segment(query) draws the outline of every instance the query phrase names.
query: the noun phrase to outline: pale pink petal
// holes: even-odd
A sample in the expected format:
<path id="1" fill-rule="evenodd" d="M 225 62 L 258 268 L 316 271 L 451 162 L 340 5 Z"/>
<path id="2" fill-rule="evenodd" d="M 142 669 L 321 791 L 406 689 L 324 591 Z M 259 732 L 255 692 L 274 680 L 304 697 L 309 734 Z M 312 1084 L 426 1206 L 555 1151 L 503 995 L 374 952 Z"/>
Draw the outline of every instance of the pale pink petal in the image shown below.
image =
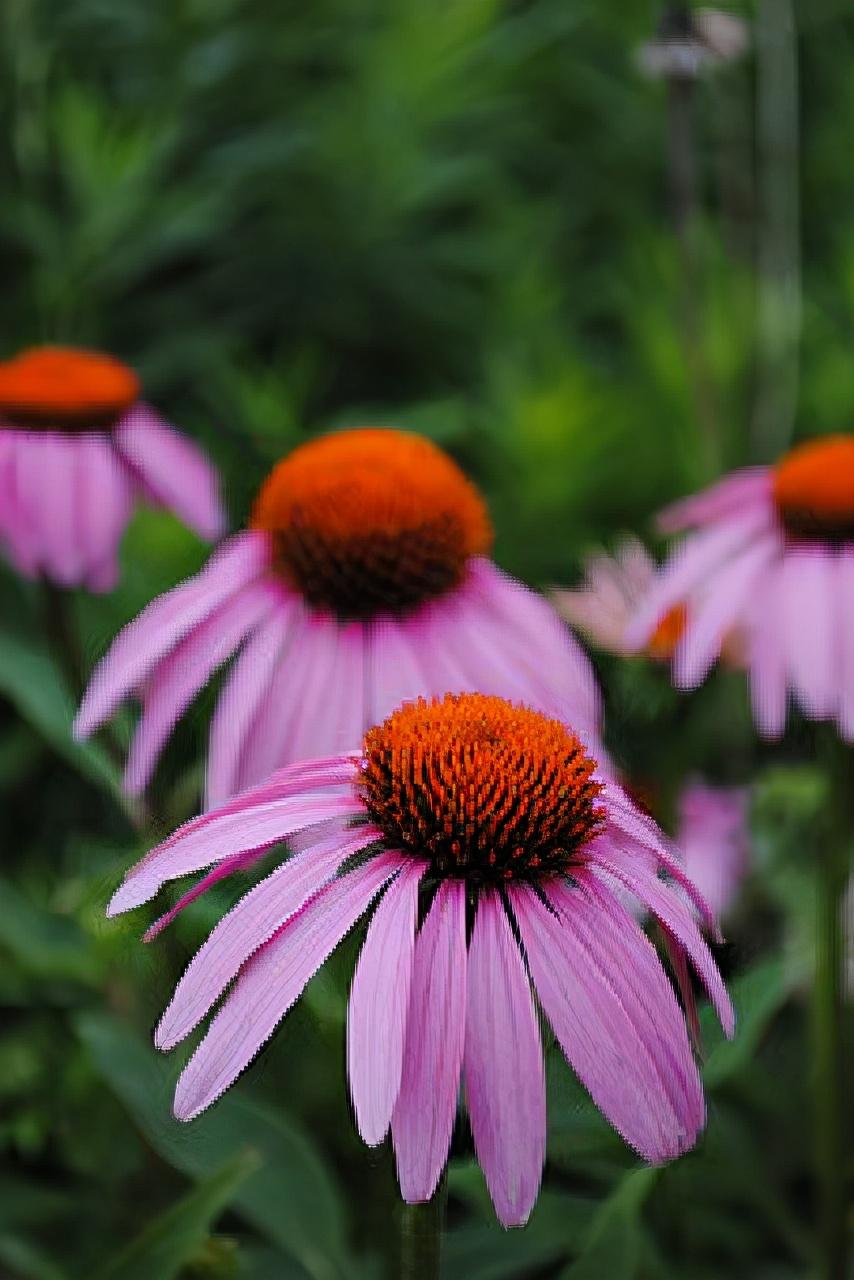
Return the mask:
<path id="1" fill-rule="evenodd" d="M 357 657 L 354 662 L 353 629 L 344 627 L 330 614 L 308 613 L 304 631 L 295 639 L 291 662 L 301 662 L 302 673 L 297 683 L 294 668 L 289 697 L 292 707 L 288 715 L 280 753 L 274 761 L 277 766 L 325 753 L 357 749 L 361 746 L 362 731 L 354 733 L 351 704 L 346 710 L 346 721 L 341 721 L 339 697 L 345 692 L 345 681 L 349 678 L 362 679 L 362 667 Z M 349 705 L 354 692 L 351 688 L 346 693 Z M 297 646 L 302 649 L 301 655 L 296 652 Z"/>
<path id="2" fill-rule="evenodd" d="M 83 739 L 110 717 L 121 702 L 144 681 L 164 655 L 232 595 L 262 575 L 269 564 L 270 548 L 268 539 L 253 532 L 233 536 L 215 552 L 202 572 L 156 599 L 119 633 L 108 652 L 95 669 L 75 720 L 74 733 Z"/>
<path id="3" fill-rule="evenodd" d="M 720 919 L 732 900 L 747 869 L 749 839 L 747 826 L 748 792 L 745 788 L 713 788 L 699 782 L 691 782 L 683 789 L 678 802 L 676 842 L 682 852 L 686 871 L 708 903 L 716 918 Z"/>
<path id="4" fill-rule="evenodd" d="M 840 681 L 838 718 L 841 734 L 848 743 L 854 741 L 854 549 L 846 546 L 839 554 L 836 571 L 837 575 L 836 589 L 839 615 L 841 677 Z"/>
<path id="5" fill-rule="evenodd" d="M 539 1000 L 567 1058 L 604 1115 L 631 1146 L 652 1163 L 671 1159 L 691 1147 L 704 1120 L 702 1093 L 685 1028 L 675 997 L 651 944 L 626 912 L 621 929 L 581 885 L 572 890 L 552 885 L 549 896 L 558 915 L 552 913 L 529 888 L 510 887 L 509 893 Z M 615 901 L 612 911 L 622 910 Z"/>
<path id="6" fill-rule="evenodd" d="M 81 461 L 79 472 L 80 499 L 78 516 L 79 533 L 87 567 L 87 585 L 91 591 L 111 590 L 118 578 L 117 552 L 122 535 L 131 515 L 133 500 L 129 474 L 104 436 L 93 434 L 80 437 Z"/>
<path id="7" fill-rule="evenodd" d="M 371 827 L 362 827 L 344 836 L 340 833 L 290 858 L 245 894 L 218 923 L 186 969 L 157 1028 L 154 1041 L 161 1050 L 168 1050 L 188 1035 L 222 993 L 248 959 L 327 882 L 332 879 L 345 860 L 377 839 L 379 834 Z"/>
<path id="8" fill-rule="evenodd" d="M 216 471 L 202 450 L 191 440 L 175 431 L 148 405 L 140 402 L 131 409 L 117 426 L 113 434 L 116 446 L 141 479 L 145 490 L 160 504 L 171 511 L 203 538 L 213 540 L 221 536 L 226 527 L 226 516 L 221 502 Z"/>
<path id="9" fill-rule="evenodd" d="M 43 573 L 46 563 L 45 508 L 45 494 L 42 482 L 43 464 L 43 441 L 41 435 L 34 432 L 19 432 L 17 436 L 17 445 L 14 461 L 18 518 L 21 526 L 26 529 L 32 561 L 37 571 Z"/>
<path id="10" fill-rule="evenodd" d="M 44 432 L 38 441 L 38 481 L 40 510 L 36 512 L 36 499 L 33 500 L 33 518 L 39 520 L 41 535 L 41 560 L 44 574 L 62 586 L 70 587 L 78 583 L 85 572 L 78 518 L 81 497 L 79 479 L 81 457 L 77 439 L 56 433 Z M 33 458 L 37 454 L 34 445 Z"/>
<path id="11" fill-rule="evenodd" d="M 183 639 L 159 664 L 146 683 L 142 714 L 131 745 L 124 777 L 124 788 L 130 794 L 138 794 L 147 786 L 159 755 L 174 726 L 216 669 L 232 655 L 247 633 L 264 620 L 274 607 L 275 599 L 268 583 L 261 580 L 234 594 Z"/>
<path id="12" fill-rule="evenodd" d="M 840 678 L 836 645 L 834 576 L 833 553 L 817 545 L 787 550 L 781 569 L 781 598 L 784 649 L 787 656 L 790 678 L 803 709 L 808 716 L 823 719 L 834 713 Z"/>
<path id="13" fill-rule="evenodd" d="M 615 857 L 610 861 L 600 857 L 590 868 L 595 875 L 602 869 L 611 875 L 629 890 L 650 911 L 662 922 L 687 953 L 706 989 L 726 1034 L 730 1037 L 734 1031 L 734 1014 L 730 999 L 714 960 L 690 910 L 675 888 L 663 881 L 645 863 L 635 863 Z"/>
<path id="14" fill-rule="evenodd" d="M 247 962 L 234 987 L 178 1081 L 173 1112 L 179 1120 L 191 1120 L 220 1096 L 246 1067 L 305 988 L 306 984 L 367 908 L 384 883 L 403 865 L 402 855 L 381 854 L 322 889 L 280 931 Z"/>
<path id="15" fill-rule="evenodd" d="M 3 483 L 3 509 L 0 513 L 0 524 L 9 555 L 19 572 L 31 577 L 36 576 L 38 561 L 38 543 L 31 518 L 22 508 L 18 480 L 18 456 L 20 451 L 28 448 L 29 436 L 0 423 L 0 439 L 3 449 L 1 462 Z"/>
<path id="16" fill-rule="evenodd" d="M 477 1158 L 483 1170 L 499 1220 L 506 1227 L 524 1225 L 536 1200 L 542 1174 L 546 1140 L 546 1104 L 544 1067 L 536 1011 L 523 962 L 498 893 L 486 891 L 479 898 L 468 962 L 464 1075 L 466 1099 Z"/>
<path id="17" fill-rule="evenodd" d="M 713 576 L 728 559 L 752 540 L 774 528 L 773 517 L 763 506 L 735 516 L 687 537 L 676 549 L 648 593 L 626 632 L 626 644 L 632 649 L 642 649 L 654 633 L 662 618 L 673 608 L 682 605 L 700 588 L 713 589 Z"/>
<path id="18" fill-rule="evenodd" d="M 737 515 L 753 507 L 771 508 L 772 496 L 772 474 L 768 467 L 753 467 L 736 471 L 700 493 L 674 503 L 659 514 L 657 523 L 663 533 L 673 533 L 697 525 L 704 525 L 730 516 Z"/>
<path id="19" fill-rule="evenodd" d="M 585 567 L 586 581 L 583 586 L 569 590 L 555 590 L 550 593 L 559 613 L 577 629 L 581 631 L 600 648 L 617 653 L 626 653 L 624 638 L 628 623 L 654 581 L 656 567 L 642 543 L 634 537 L 626 536 L 617 547 L 614 558 L 604 553 L 597 553 L 588 557 Z"/>
<path id="20" fill-rule="evenodd" d="M 786 662 L 783 631 L 782 608 L 782 559 L 778 564 L 771 566 L 763 583 L 758 587 L 748 629 L 750 692 L 754 718 L 761 734 L 765 737 L 775 739 L 781 736 L 785 727 L 788 699 Z"/>
<path id="21" fill-rule="evenodd" d="M 412 860 L 390 886 L 375 912 L 367 933 L 356 968 L 350 994 L 347 1022 L 347 1051 L 348 1077 L 359 1131 L 366 1144 L 376 1145 L 382 1142 L 388 1130 L 400 1087 L 413 962 L 419 885 L 428 863 Z"/>
<path id="22" fill-rule="evenodd" d="M 237 853 L 274 844 L 305 828 L 337 816 L 356 815 L 360 809 L 354 796 L 327 796 L 308 793 L 254 806 L 235 813 L 220 814 L 209 824 L 180 834 L 156 848 L 130 871 L 111 899 L 106 914 L 114 916 L 148 901 L 165 881 L 201 870 Z"/>
<path id="23" fill-rule="evenodd" d="M 719 655 L 723 641 L 731 628 L 744 619 L 763 575 L 774 560 L 779 557 L 782 548 L 778 535 L 772 532 L 758 540 L 720 570 L 707 592 L 700 596 L 689 612 L 685 628 L 676 648 L 673 665 L 674 683 L 679 687 L 691 690 L 700 684 Z"/>
<path id="24" fill-rule="evenodd" d="M 216 884 L 238 872 L 250 868 L 264 856 L 265 850 L 252 849 L 234 855 L 225 859 L 202 877 L 176 901 L 174 905 L 150 925 L 142 936 L 143 942 L 150 943 L 162 932 L 190 905 Z"/>
<path id="25" fill-rule="evenodd" d="M 433 1194 L 447 1158 L 456 1112 L 465 1031 L 466 976 L 465 889 L 461 881 L 443 881 L 416 941 L 400 1091 L 392 1119 L 392 1133 L 402 1198 L 411 1203 L 425 1201 Z"/>
<path id="26" fill-rule="evenodd" d="M 261 707 L 268 705 L 274 674 L 283 654 L 294 620 L 296 608 L 290 596 L 280 594 L 271 616 L 249 637 L 232 667 L 220 693 L 211 723 L 207 770 L 206 808 L 214 808 L 242 788 L 241 761 L 251 729 Z"/>
<path id="27" fill-rule="evenodd" d="M 372 623 L 369 656 L 368 686 L 371 692 L 370 724 L 378 724 L 405 701 L 414 701 L 419 696 L 427 696 L 427 679 L 421 660 L 421 651 L 414 634 L 412 620 L 404 622 L 381 616 Z"/>

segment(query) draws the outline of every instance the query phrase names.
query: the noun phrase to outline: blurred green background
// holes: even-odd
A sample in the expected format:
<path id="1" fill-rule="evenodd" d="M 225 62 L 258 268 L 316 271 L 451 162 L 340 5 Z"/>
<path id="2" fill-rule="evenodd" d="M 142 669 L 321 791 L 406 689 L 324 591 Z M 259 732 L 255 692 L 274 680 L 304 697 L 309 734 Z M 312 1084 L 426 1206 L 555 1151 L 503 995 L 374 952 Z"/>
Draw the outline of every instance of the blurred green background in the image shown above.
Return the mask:
<path id="1" fill-rule="evenodd" d="M 309 433 L 341 424 L 390 423 L 419 429 L 449 448 L 485 489 L 496 522 L 498 562 L 535 586 L 575 582 L 585 552 L 626 528 L 649 534 L 654 509 L 734 465 L 771 458 L 795 436 L 854 425 L 854 172 L 848 150 L 854 119 L 854 13 L 842 0 L 765 0 L 737 7 L 750 41 L 743 57 L 710 63 L 690 86 L 641 74 L 637 49 L 655 34 L 661 10 L 641 0 L 312 0 L 4 0 L 0 16 L 0 355 L 44 339 L 105 347 L 140 369 L 148 399 L 207 448 L 221 470 L 235 528 L 271 463 Z M 149 911 L 106 923 L 103 903 L 143 846 L 126 814 L 113 761 L 102 745 L 74 746 L 68 728 L 73 697 L 46 634 L 43 595 L 0 568 L 0 1275 L 51 1280 L 240 1276 L 370 1280 L 396 1275 L 397 1190 L 389 1151 L 364 1149 L 351 1122 L 344 1079 L 343 1018 L 356 937 L 332 959 L 257 1063 L 216 1109 L 188 1128 L 169 1117 L 178 1062 L 155 1054 L 149 1032 L 180 970 L 230 898 L 207 896 L 149 949 L 139 942 Z M 444 1274 L 459 1280 L 789 1278 L 808 1274 L 813 1245 L 806 995 L 811 975 L 811 863 L 826 786 L 804 729 L 773 753 L 755 746 L 740 676 L 720 674 L 690 700 L 671 691 L 665 671 L 596 655 L 607 696 L 609 741 L 620 763 L 671 798 L 689 773 L 754 785 L 752 875 L 718 954 L 740 1009 L 740 1036 L 728 1047 L 707 1027 L 708 1130 L 695 1151 L 666 1170 L 643 1170 L 592 1108 L 557 1054 L 550 1055 L 550 1149 L 542 1197 L 527 1229 L 507 1235 L 496 1224 L 463 1127 L 452 1162 Z M 72 600 L 87 667 L 137 608 L 202 563 L 207 550 L 166 514 L 139 513 L 124 541 L 122 586 L 109 598 Z M 208 691 L 166 751 L 151 797 L 154 831 L 164 831 L 197 808 Z"/>

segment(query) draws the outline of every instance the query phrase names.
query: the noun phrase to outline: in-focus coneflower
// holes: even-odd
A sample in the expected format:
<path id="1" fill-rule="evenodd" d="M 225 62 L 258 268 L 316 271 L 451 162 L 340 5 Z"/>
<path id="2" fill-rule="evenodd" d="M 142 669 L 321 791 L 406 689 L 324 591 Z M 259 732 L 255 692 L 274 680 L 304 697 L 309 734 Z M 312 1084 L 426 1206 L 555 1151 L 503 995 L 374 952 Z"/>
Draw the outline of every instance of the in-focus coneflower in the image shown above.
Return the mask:
<path id="1" fill-rule="evenodd" d="M 218 803 L 291 761 L 356 749 L 366 729 L 405 699 L 475 689 L 516 699 L 572 720 L 586 736 L 597 731 L 598 699 L 590 663 L 545 600 L 502 573 L 488 557 L 493 532 L 482 496 L 447 455 L 421 436 L 385 429 L 362 429 L 331 435 L 301 446 L 276 466 L 259 491 L 248 530 L 228 540 L 200 574 L 154 602 L 121 633 L 95 672 L 78 716 L 77 731 L 85 736 L 107 719 L 126 696 L 139 692 L 144 707 L 127 767 L 126 784 L 131 793 L 144 789 L 171 728 L 214 671 L 239 650 L 213 716 L 208 757 L 207 803 Z"/>
<path id="2" fill-rule="evenodd" d="M 664 531 L 696 530 L 677 548 L 645 598 L 628 632 L 629 644 L 642 648 L 674 605 L 691 598 L 690 613 L 674 654 L 674 679 L 683 688 L 697 687 L 718 657 L 725 637 L 735 629 L 744 643 L 756 721 L 763 735 L 778 737 L 785 727 L 789 689 L 808 718 L 835 721 L 845 739 L 854 740 L 854 436 L 838 435 L 800 444 L 773 466 L 737 471 L 702 493 L 676 504 L 660 517 Z"/>
<path id="3" fill-rule="evenodd" d="M 196 445 L 176 432 L 140 399 L 139 379 L 132 370 L 109 355 L 78 349 L 47 346 L 29 349 L 0 364 L 0 538 L 17 569 L 28 576 L 43 576 L 64 587 L 83 585 L 93 591 L 109 591 L 118 579 L 117 546 L 138 499 L 168 508 L 204 538 L 218 538 L 225 524 L 214 470 Z"/>
<path id="4" fill-rule="evenodd" d="M 210 884 L 258 860 L 275 842 L 298 837 L 300 850 L 259 883 L 219 922 L 186 970 L 156 1031 L 156 1044 L 166 1051 L 186 1037 L 225 994 L 223 1002 L 178 1081 L 174 1111 L 188 1121 L 212 1104 L 251 1061 L 338 942 L 375 903 L 350 991 L 347 1028 L 349 1082 L 359 1129 L 366 1142 L 377 1145 L 391 1131 L 402 1195 L 411 1203 L 431 1198 L 447 1158 L 462 1083 L 475 1146 L 499 1219 L 507 1226 L 525 1222 L 537 1196 L 547 1142 L 544 1067 L 535 997 L 571 1065 L 614 1128 L 649 1162 L 665 1161 L 690 1148 L 704 1122 L 704 1100 L 682 1012 L 652 944 L 619 898 L 626 889 L 664 925 L 677 960 L 691 958 L 729 1034 L 733 1019 L 729 1000 L 694 915 L 709 913 L 655 823 L 639 811 L 617 784 L 602 776 L 578 736 L 561 722 L 493 696 L 465 694 L 406 704 L 368 732 L 358 754 L 292 765 L 218 810 L 186 824 L 131 870 L 108 908 L 112 915 L 145 903 L 167 880 L 208 869 L 202 878 L 148 934 L 155 933 Z"/>

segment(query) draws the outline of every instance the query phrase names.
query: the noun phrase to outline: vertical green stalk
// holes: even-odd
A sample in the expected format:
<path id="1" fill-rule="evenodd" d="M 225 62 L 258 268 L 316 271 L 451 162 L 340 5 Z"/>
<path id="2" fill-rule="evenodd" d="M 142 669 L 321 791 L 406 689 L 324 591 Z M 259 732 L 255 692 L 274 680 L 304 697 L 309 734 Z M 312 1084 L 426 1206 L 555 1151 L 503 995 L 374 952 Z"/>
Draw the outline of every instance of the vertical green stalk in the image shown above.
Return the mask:
<path id="1" fill-rule="evenodd" d="M 439 1274 L 442 1238 L 447 1192 L 444 1174 L 433 1196 L 427 1203 L 403 1206 L 401 1213 L 401 1280 L 437 1280 Z"/>
<path id="2" fill-rule="evenodd" d="M 82 696 L 84 681 L 83 664 L 76 626 L 72 613 L 72 601 L 68 592 L 62 590 L 49 581 L 44 581 L 43 587 L 45 627 L 54 656 L 65 678 L 71 696 L 76 706 Z"/>
<path id="3" fill-rule="evenodd" d="M 836 743 L 831 770 L 832 789 L 829 829 L 818 852 L 816 895 L 816 960 L 813 1007 L 816 1162 L 821 1280 L 845 1280 L 847 1273 L 845 1160 L 844 1126 L 846 1114 L 843 1027 L 843 980 L 845 957 L 843 921 L 843 900 L 849 876 L 849 853 L 854 832 L 854 808 L 851 793 L 850 752 Z"/>

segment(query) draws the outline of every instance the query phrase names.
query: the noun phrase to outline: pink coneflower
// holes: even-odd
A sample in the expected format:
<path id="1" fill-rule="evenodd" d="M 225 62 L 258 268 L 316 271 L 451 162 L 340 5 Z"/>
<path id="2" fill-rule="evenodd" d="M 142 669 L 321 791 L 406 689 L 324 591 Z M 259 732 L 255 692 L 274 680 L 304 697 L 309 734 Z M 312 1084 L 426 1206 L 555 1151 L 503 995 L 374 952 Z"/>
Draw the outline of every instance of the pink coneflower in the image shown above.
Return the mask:
<path id="1" fill-rule="evenodd" d="M 573 720 L 586 734 L 597 728 L 598 700 L 590 664 L 549 604 L 500 571 L 487 556 L 492 530 L 482 498 L 451 459 L 426 439 L 393 430 L 350 430 L 301 446 L 275 468 L 260 490 L 248 530 L 227 541 L 202 573 L 152 603 L 118 638 L 95 672 L 78 717 L 77 733 L 86 735 L 108 718 L 126 695 L 140 693 L 143 709 L 124 780 L 131 793 L 144 788 L 173 725 L 216 668 L 240 650 L 219 700 L 211 727 L 207 784 L 208 804 L 218 803 L 291 761 L 355 749 L 366 730 L 406 698 L 475 689 L 510 697 Z"/>
<path id="2" fill-rule="evenodd" d="M 259 883 L 221 920 L 188 966 L 156 1031 L 156 1044 L 166 1051 L 185 1038 L 229 990 L 177 1084 L 174 1115 L 189 1121 L 215 1101 L 249 1064 L 327 956 L 381 894 L 368 927 L 351 988 L 346 1032 L 349 1081 L 359 1130 L 366 1143 L 379 1144 L 390 1128 L 402 1194 L 409 1203 L 430 1198 L 446 1163 L 462 1080 L 474 1143 L 499 1219 L 507 1226 L 525 1223 L 538 1193 L 546 1144 L 544 1065 L 534 993 L 568 1060 L 605 1116 L 646 1161 L 662 1162 L 690 1148 L 704 1122 L 704 1099 L 682 1012 L 654 948 L 616 895 L 626 888 L 664 925 L 678 958 L 690 957 L 729 1034 L 734 1023 L 730 1002 L 688 901 L 708 918 L 707 909 L 656 825 L 636 809 L 618 785 L 602 776 L 580 740 L 564 723 L 491 696 L 464 694 L 407 704 L 366 734 L 361 753 L 289 766 L 220 809 L 186 824 L 132 869 L 108 907 L 112 915 L 146 903 L 168 879 L 212 868 L 148 934 L 155 933 L 209 884 L 253 862 L 275 843 L 299 835 L 300 850 Z"/>
<path id="3" fill-rule="evenodd" d="M 43 576 L 66 588 L 82 584 L 95 593 L 112 589 L 118 577 L 117 548 L 138 498 L 169 509 L 206 539 L 219 537 L 225 523 L 214 470 L 198 448 L 167 425 L 150 406 L 139 400 L 140 386 L 135 372 L 110 356 L 89 351 L 56 347 L 43 347 L 26 350 L 0 366 L 0 538 L 18 571 L 30 577 Z"/>
<path id="4" fill-rule="evenodd" d="M 691 598 L 690 615 L 674 656 L 674 681 L 683 688 L 697 687 L 720 654 L 723 637 L 736 627 L 744 641 L 755 718 L 762 733 L 775 738 L 784 731 L 789 688 L 809 719 L 834 719 L 846 740 L 854 739 L 854 437 L 836 436 L 799 445 L 772 467 L 746 469 L 730 475 L 706 491 L 665 511 L 661 521 L 664 530 L 697 529 L 674 553 L 645 600 L 629 630 L 628 643 L 641 648 L 673 604 Z"/>
<path id="5" fill-rule="evenodd" d="M 675 841 L 682 855 L 686 873 L 697 888 L 716 919 L 720 920 L 732 904 L 747 871 L 749 848 L 748 813 L 750 792 L 744 787 L 727 788 L 710 786 L 698 779 L 686 784 L 678 799 Z"/>

